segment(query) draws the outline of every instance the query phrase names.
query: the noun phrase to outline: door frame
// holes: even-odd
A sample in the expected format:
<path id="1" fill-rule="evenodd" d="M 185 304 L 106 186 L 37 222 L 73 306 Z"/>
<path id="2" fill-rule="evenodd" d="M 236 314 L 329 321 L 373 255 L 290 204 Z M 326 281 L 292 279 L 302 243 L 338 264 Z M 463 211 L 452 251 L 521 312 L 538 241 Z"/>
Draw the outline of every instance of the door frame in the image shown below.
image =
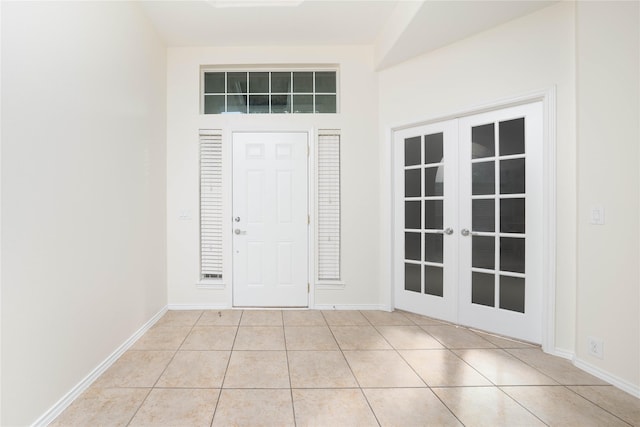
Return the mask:
<path id="1" fill-rule="evenodd" d="M 234 189 L 233 174 L 234 160 L 232 155 L 234 134 L 248 133 L 280 134 L 285 133 L 306 133 L 308 152 L 306 168 L 307 172 L 307 209 L 309 217 L 309 223 L 307 229 L 307 280 L 309 288 L 307 302 L 307 309 L 315 308 L 313 273 L 315 269 L 315 195 L 315 150 L 316 131 L 308 128 L 268 129 L 248 127 L 229 129 L 223 137 L 223 141 L 229 149 L 225 150 L 229 153 L 228 162 L 228 198 L 230 207 L 225 232 L 229 237 L 229 245 L 225 253 L 229 255 L 229 271 L 233 273 L 233 261 L 234 263 L 232 229 L 234 225 L 233 220 L 233 193 Z M 233 294 L 234 278 L 231 273 L 230 288 L 228 294 L 228 306 L 234 308 Z M 268 306 L 262 309 L 273 309 Z M 288 309 L 284 307 L 279 309 Z"/>
<path id="2" fill-rule="evenodd" d="M 542 218 L 543 229 L 542 244 L 543 256 L 542 287 L 542 349 L 547 352 L 553 352 L 555 348 L 555 306 L 556 284 L 556 88 L 552 87 L 548 89 L 532 92 L 440 115 L 430 117 L 424 120 L 387 127 L 387 142 L 385 150 L 389 160 L 388 166 L 390 173 L 387 177 L 389 181 L 389 209 L 390 255 L 388 260 L 389 298 L 391 309 L 395 308 L 396 267 L 394 261 L 397 255 L 395 246 L 396 236 L 394 205 L 396 197 L 393 181 L 397 170 L 394 157 L 394 134 L 404 129 L 436 123 L 534 102 L 541 101 L 543 108 L 542 188 Z"/>

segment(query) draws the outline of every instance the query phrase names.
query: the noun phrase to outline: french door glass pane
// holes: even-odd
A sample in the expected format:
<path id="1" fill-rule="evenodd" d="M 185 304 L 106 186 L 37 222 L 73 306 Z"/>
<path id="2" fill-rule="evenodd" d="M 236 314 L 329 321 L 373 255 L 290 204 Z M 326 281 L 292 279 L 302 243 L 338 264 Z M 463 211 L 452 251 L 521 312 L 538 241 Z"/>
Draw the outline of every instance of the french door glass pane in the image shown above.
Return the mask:
<path id="1" fill-rule="evenodd" d="M 405 263 L 405 290 L 410 291 L 421 293 L 421 265 Z"/>
<path id="2" fill-rule="evenodd" d="M 500 204 L 500 232 L 505 233 L 525 233 L 525 198 L 515 198 L 513 199 L 501 199 Z"/>
<path id="3" fill-rule="evenodd" d="M 488 157 L 493 157 L 495 154 L 495 138 L 494 123 L 473 127 L 472 130 L 472 145 L 471 150 L 473 159 Z"/>
<path id="4" fill-rule="evenodd" d="M 491 161 L 488 162 L 472 163 L 472 195 L 486 195 L 495 194 L 495 162 Z"/>
<path id="5" fill-rule="evenodd" d="M 315 72 L 315 93 L 336 93 L 336 72 Z"/>
<path id="6" fill-rule="evenodd" d="M 313 72 L 293 72 L 293 93 L 313 93 Z"/>
<path id="7" fill-rule="evenodd" d="M 525 146 L 525 135 L 524 118 L 519 118 L 517 119 L 500 122 L 499 126 L 500 142 L 500 155 L 503 156 L 508 155 L 523 154 Z"/>
<path id="8" fill-rule="evenodd" d="M 495 203 L 494 199 L 477 199 L 472 201 L 472 230 L 482 232 L 491 232 L 495 231 Z"/>
<path id="9" fill-rule="evenodd" d="M 525 312 L 525 280 L 526 279 L 500 275 L 500 308 L 523 313 Z"/>
<path id="10" fill-rule="evenodd" d="M 421 169 L 413 169 L 411 170 L 405 170 L 405 197 L 421 197 Z"/>
<path id="11" fill-rule="evenodd" d="M 518 159 L 502 160 L 500 162 L 500 194 L 521 194 L 525 193 L 525 158 Z"/>
<path id="12" fill-rule="evenodd" d="M 204 93 L 225 93 L 225 72 L 209 72 L 204 74 Z"/>
<path id="13" fill-rule="evenodd" d="M 247 72 L 228 72 L 227 75 L 227 93 L 247 93 Z"/>
<path id="14" fill-rule="evenodd" d="M 472 236 L 472 267 L 476 268 L 480 268 L 493 270 L 495 267 L 495 238 L 492 236 Z"/>
<path id="15" fill-rule="evenodd" d="M 249 93 L 269 93 L 269 72 L 249 72 Z"/>
<path id="16" fill-rule="evenodd" d="M 424 260 L 428 262 L 441 263 L 443 262 L 443 234 L 437 233 L 425 233 L 424 235 L 425 239 L 424 243 L 425 247 L 425 258 Z"/>
<path id="17" fill-rule="evenodd" d="M 421 233 L 405 232 L 405 259 L 410 260 L 421 261 Z"/>
<path id="18" fill-rule="evenodd" d="M 269 108 L 269 95 L 249 95 L 249 113 L 269 113 L 270 109 Z"/>
<path id="19" fill-rule="evenodd" d="M 291 95 L 271 95 L 271 113 L 291 113 Z"/>
<path id="20" fill-rule="evenodd" d="M 425 164 L 441 163 L 443 159 L 443 133 L 436 133 L 438 134 L 425 135 Z"/>
<path id="21" fill-rule="evenodd" d="M 271 93 L 291 93 L 291 72 L 271 72 Z"/>
<path id="22" fill-rule="evenodd" d="M 421 210 L 421 201 L 405 201 L 405 229 L 421 229 L 421 217 L 422 219 Z"/>
<path id="23" fill-rule="evenodd" d="M 313 95 L 293 95 L 293 113 L 313 113 Z"/>
<path id="24" fill-rule="evenodd" d="M 443 296 L 443 267 L 426 266 L 424 267 L 425 279 L 425 289 L 423 293 L 436 296 L 441 297 Z"/>
<path id="25" fill-rule="evenodd" d="M 337 107 L 336 95 L 315 95 L 315 113 L 336 113 Z"/>
<path id="26" fill-rule="evenodd" d="M 495 276 L 491 274 L 476 272 L 472 272 L 472 303 L 493 307 L 495 306 Z"/>
<path id="27" fill-rule="evenodd" d="M 500 237 L 500 270 L 505 271 L 521 273 L 525 273 L 525 239 L 521 238 L 516 238 Z"/>
<path id="28" fill-rule="evenodd" d="M 225 95 L 206 95 L 204 98 L 204 110 L 205 114 L 217 114 L 225 112 Z"/>
<path id="29" fill-rule="evenodd" d="M 443 227 L 443 200 L 425 200 L 424 204 L 425 216 L 424 229 L 441 230 Z"/>
<path id="30" fill-rule="evenodd" d="M 417 136 L 418 137 L 406 138 L 404 142 L 404 150 L 405 166 L 417 165 L 421 163 L 421 137 Z"/>
<path id="31" fill-rule="evenodd" d="M 436 196 L 442 196 L 444 193 L 444 165 L 439 166 L 425 168 L 425 197 Z"/>
<path id="32" fill-rule="evenodd" d="M 236 112 L 247 113 L 247 95 L 227 95 L 227 112 Z"/>

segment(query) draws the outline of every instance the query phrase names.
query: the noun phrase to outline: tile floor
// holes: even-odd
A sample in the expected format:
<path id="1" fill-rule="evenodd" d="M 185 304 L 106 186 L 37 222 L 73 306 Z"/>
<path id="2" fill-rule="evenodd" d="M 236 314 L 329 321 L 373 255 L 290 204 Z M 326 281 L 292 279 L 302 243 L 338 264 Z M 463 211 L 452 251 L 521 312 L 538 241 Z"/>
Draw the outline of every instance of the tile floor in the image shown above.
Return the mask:
<path id="1" fill-rule="evenodd" d="M 170 311 L 51 424 L 57 426 L 367 426 L 465 425 L 470 426 L 559 425 L 564 426 L 640 426 L 640 401 L 571 365 L 568 361 L 544 354 L 538 347 L 473 331 L 409 313 L 372 311 Z"/>

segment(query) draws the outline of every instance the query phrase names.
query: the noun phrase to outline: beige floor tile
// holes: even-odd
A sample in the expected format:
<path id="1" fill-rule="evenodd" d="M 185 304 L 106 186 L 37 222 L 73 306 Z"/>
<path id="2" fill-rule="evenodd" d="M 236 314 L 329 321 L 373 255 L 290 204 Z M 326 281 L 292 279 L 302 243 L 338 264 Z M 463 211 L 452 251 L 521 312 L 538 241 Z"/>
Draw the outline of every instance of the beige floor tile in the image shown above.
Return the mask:
<path id="1" fill-rule="evenodd" d="M 219 389 L 153 389 L 131 422 L 130 426 L 188 426 L 192 427 L 203 426 L 210 426 L 218 397 Z"/>
<path id="2" fill-rule="evenodd" d="M 472 330 L 473 332 L 500 348 L 507 349 L 517 348 L 540 349 L 540 347 L 536 345 L 529 343 L 520 341 L 506 337 L 503 337 L 496 335 L 488 333 L 482 331 Z"/>
<path id="3" fill-rule="evenodd" d="M 299 389 L 292 390 L 296 425 L 300 426 L 377 426 L 378 424 L 362 392 L 358 389 L 332 389 L 328 390 L 314 389 L 303 390 Z"/>
<path id="4" fill-rule="evenodd" d="M 374 350 L 372 351 L 344 351 L 344 355 L 356 378 L 361 387 L 426 387 L 426 385 L 412 369 L 399 355 L 396 351 L 390 350 Z"/>
<path id="5" fill-rule="evenodd" d="M 607 383 L 576 367 L 572 363 L 565 359 L 547 354 L 538 349 L 507 349 L 508 352 L 529 365 L 532 366 L 561 384 L 570 385 L 607 385 Z"/>
<path id="6" fill-rule="evenodd" d="M 615 415 L 621 418 L 632 425 L 636 426 L 640 426 L 640 399 L 612 386 L 569 386 L 570 389 Z"/>
<path id="7" fill-rule="evenodd" d="M 157 383 L 156 387 L 177 388 L 221 388 L 225 372 L 230 356 L 230 351 L 178 351 Z"/>
<path id="8" fill-rule="evenodd" d="M 565 387 L 559 386 L 548 386 L 544 387 L 501 387 L 504 391 L 543 421 L 549 425 L 556 426 L 565 426 L 569 425 L 585 427 L 590 426 L 626 426 L 627 424 Z"/>
<path id="9" fill-rule="evenodd" d="M 235 326 L 195 326 L 185 340 L 180 348 L 182 350 L 232 350 L 238 327 Z"/>
<path id="10" fill-rule="evenodd" d="M 367 319 L 372 325 L 376 326 L 380 325 L 389 326 L 399 326 L 403 325 L 410 326 L 415 324 L 402 313 L 398 311 L 390 312 L 373 310 L 371 311 L 360 311 Z"/>
<path id="11" fill-rule="evenodd" d="M 288 351 L 289 370 L 291 378 L 291 388 L 342 388 L 357 387 L 358 385 L 341 351 Z"/>
<path id="12" fill-rule="evenodd" d="M 134 415 L 146 397 L 150 390 L 146 388 L 110 388 L 104 389 L 92 387 L 75 400 L 65 411 L 50 424 L 51 427 L 76 426 L 126 426 Z"/>
<path id="13" fill-rule="evenodd" d="M 341 349 L 346 350 L 369 350 L 390 349 L 392 348 L 380 333 L 372 326 L 332 326 L 331 329 L 336 340 Z"/>
<path id="14" fill-rule="evenodd" d="M 396 349 L 440 349 L 444 348 L 442 344 L 418 326 L 376 326 L 376 328 L 381 335 Z"/>
<path id="15" fill-rule="evenodd" d="M 323 326 L 327 325 L 321 311 L 315 310 L 283 310 L 283 320 L 285 326 Z"/>
<path id="16" fill-rule="evenodd" d="M 281 310 L 245 310 L 242 316 L 240 324 L 242 326 L 283 326 L 283 319 Z"/>
<path id="17" fill-rule="evenodd" d="M 222 390 L 212 425 L 219 426 L 294 426 L 294 421 L 291 394 L 290 390 L 226 390 Z"/>
<path id="18" fill-rule="evenodd" d="M 234 345 L 234 350 L 285 350 L 284 330 L 282 326 L 240 326 L 238 330 Z"/>
<path id="19" fill-rule="evenodd" d="M 223 385 L 224 388 L 289 388 L 290 384 L 288 371 L 287 360 L 285 351 L 233 351 L 231 357 Z"/>
<path id="20" fill-rule="evenodd" d="M 338 346 L 329 327 L 325 326 L 299 326 L 289 327 L 285 326 L 284 330 L 287 350 L 337 350 Z"/>
<path id="21" fill-rule="evenodd" d="M 435 319 L 430 317 L 424 316 L 417 314 L 399 310 L 396 310 L 401 313 L 410 320 L 417 325 L 421 326 L 432 325 L 450 325 L 450 323 L 442 320 Z"/>
<path id="22" fill-rule="evenodd" d="M 191 329 L 191 327 L 170 327 L 158 326 L 150 329 L 132 346 L 131 350 L 177 350 L 181 345 Z"/>
<path id="23" fill-rule="evenodd" d="M 431 390 L 424 388 L 394 388 L 392 389 L 364 389 L 363 391 L 375 414 L 382 427 L 395 426 L 399 427 L 414 426 L 463 426 L 434 394 Z"/>
<path id="24" fill-rule="evenodd" d="M 171 360 L 175 352 L 171 351 L 127 351 L 102 375 L 96 381 L 95 386 L 104 388 L 111 387 L 153 387 L 156 382 L 164 370 Z"/>
<path id="25" fill-rule="evenodd" d="M 490 381 L 485 378 L 456 355 L 447 349 L 442 350 L 404 350 L 400 351 L 401 355 L 418 374 L 430 387 L 463 386 L 487 386 L 492 385 Z"/>
<path id="26" fill-rule="evenodd" d="M 432 390 L 465 426 L 471 427 L 520 426 L 545 426 L 541 421 L 496 387 L 454 387 L 452 388 L 433 388 Z"/>
<path id="27" fill-rule="evenodd" d="M 176 327 L 183 326 L 187 326 L 191 327 L 196 323 L 202 314 L 202 311 L 196 310 L 169 310 L 154 326 Z"/>
<path id="28" fill-rule="evenodd" d="M 435 326 L 433 325 L 421 326 L 427 332 L 439 341 L 446 347 L 452 349 L 481 348 L 496 348 L 496 346 L 473 332 L 463 327 L 441 325 Z"/>
<path id="29" fill-rule="evenodd" d="M 333 326 L 355 326 L 370 325 L 369 321 L 358 311 L 353 310 L 326 310 L 321 312 L 322 313 L 328 325 Z"/>
<path id="30" fill-rule="evenodd" d="M 556 385 L 557 382 L 509 354 L 505 350 L 497 349 L 475 349 L 473 350 L 455 350 L 454 352 L 466 362 L 488 379 L 495 385 Z"/>
<path id="31" fill-rule="evenodd" d="M 198 326 L 235 326 L 239 325 L 243 312 L 242 310 L 208 310 L 204 311 L 197 323 Z"/>

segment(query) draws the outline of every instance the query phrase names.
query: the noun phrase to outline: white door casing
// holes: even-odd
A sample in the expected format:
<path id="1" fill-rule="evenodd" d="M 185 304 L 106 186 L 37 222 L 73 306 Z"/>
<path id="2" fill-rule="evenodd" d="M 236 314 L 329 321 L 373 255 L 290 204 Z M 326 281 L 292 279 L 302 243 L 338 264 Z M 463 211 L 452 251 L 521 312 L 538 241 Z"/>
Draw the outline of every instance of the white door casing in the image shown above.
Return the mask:
<path id="1" fill-rule="evenodd" d="M 233 155 L 233 305 L 241 307 L 308 307 L 308 195 L 307 172 L 308 134 L 304 132 L 277 133 L 273 132 L 234 132 L 232 137 Z"/>

